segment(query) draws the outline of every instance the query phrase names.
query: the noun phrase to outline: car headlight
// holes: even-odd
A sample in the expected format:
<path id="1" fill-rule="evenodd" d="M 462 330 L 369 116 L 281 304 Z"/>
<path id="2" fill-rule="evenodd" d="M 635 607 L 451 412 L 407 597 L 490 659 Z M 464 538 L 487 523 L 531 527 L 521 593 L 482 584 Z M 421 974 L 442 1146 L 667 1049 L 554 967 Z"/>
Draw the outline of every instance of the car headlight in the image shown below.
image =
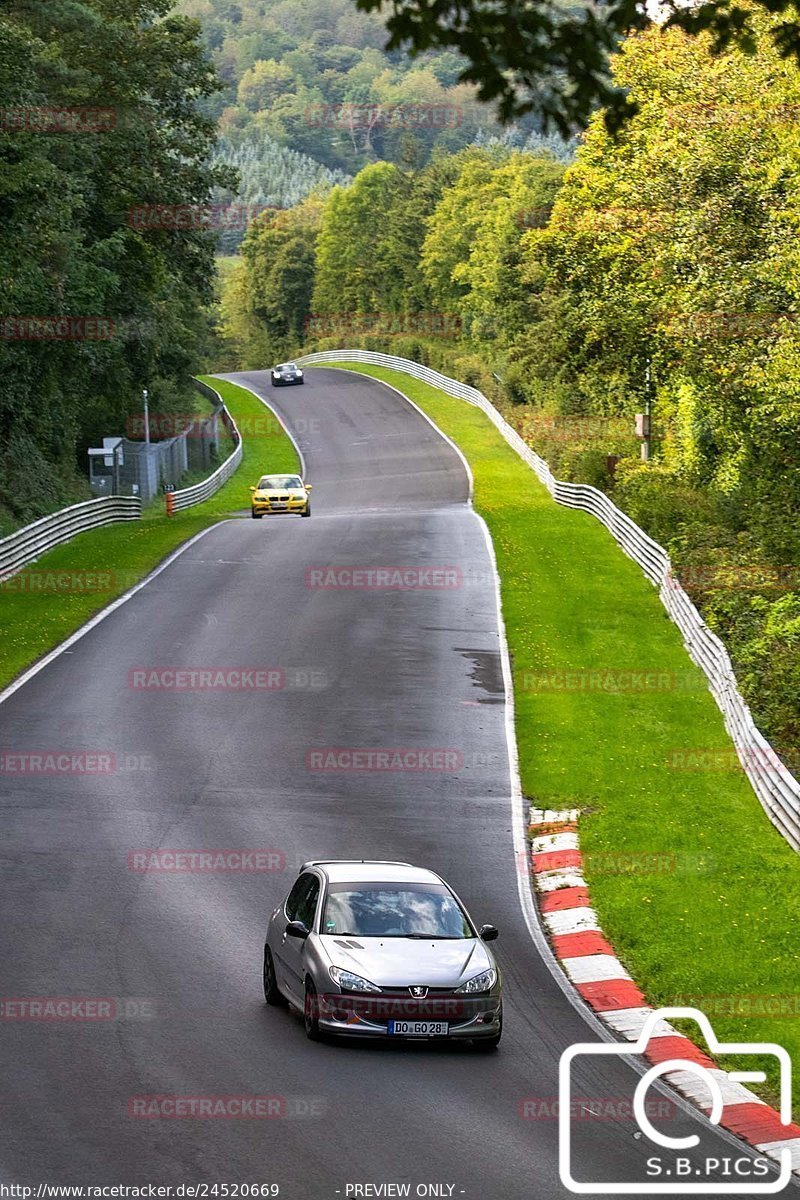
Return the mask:
<path id="1" fill-rule="evenodd" d="M 329 970 L 330 975 L 334 982 L 344 990 L 351 992 L 380 992 L 381 989 L 369 981 L 347 970 L 333 966 Z"/>
<path id="2" fill-rule="evenodd" d="M 464 994 L 481 993 L 489 991 L 494 985 L 497 978 L 497 973 L 494 968 L 489 968 L 465 983 L 456 990 L 456 994 Z"/>

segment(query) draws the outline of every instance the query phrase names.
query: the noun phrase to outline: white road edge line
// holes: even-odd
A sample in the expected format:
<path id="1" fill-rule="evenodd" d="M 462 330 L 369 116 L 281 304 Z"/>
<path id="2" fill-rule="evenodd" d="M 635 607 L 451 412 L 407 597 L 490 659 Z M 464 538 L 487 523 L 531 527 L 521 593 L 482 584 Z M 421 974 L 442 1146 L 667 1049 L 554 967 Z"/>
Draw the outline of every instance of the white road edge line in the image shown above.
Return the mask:
<path id="1" fill-rule="evenodd" d="M 71 635 L 20 675 L 20 676 L 0 692 L 0 705 L 4 702 L 36 675 L 104 620 L 129 600 L 166 569 L 178 558 L 201 539 L 213 530 L 226 523 L 231 518 L 224 518 L 198 533 L 171 553 L 162 563 L 126 592 L 97 613 Z"/>
<path id="2" fill-rule="evenodd" d="M 600 1040 L 608 1043 L 621 1041 L 608 1026 L 604 1025 L 584 1001 L 564 973 L 543 931 L 533 900 L 531 871 L 527 843 L 527 817 L 530 807 L 522 792 L 515 728 L 515 709 L 511 665 L 501 601 L 501 581 L 491 535 L 485 520 L 473 507 L 474 483 L 472 472 L 463 453 L 453 442 L 419 406 L 396 387 L 375 376 L 367 377 L 395 392 L 425 418 L 442 439 L 457 452 L 467 470 L 470 486 L 469 507 L 482 529 L 493 572 L 498 635 L 505 692 L 504 708 L 513 820 L 513 840 L 520 905 L 530 935 L 543 960 L 569 1003 Z M 679 1092 L 659 1080 L 652 1087 L 688 1115 L 713 1131 L 736 1150 L 758 1154 L 754 1149 L 721 1126 L 713 1126 L 706 1115 Z M 644 1075 L 649 1065 L 636 1063 L 631 1060 L 628 1065 L 640 1075 Z M 366 372 L 349 371 L 362 377 Z M 524 872 L 521 868 L 523 861 L 526 868 Z"/>

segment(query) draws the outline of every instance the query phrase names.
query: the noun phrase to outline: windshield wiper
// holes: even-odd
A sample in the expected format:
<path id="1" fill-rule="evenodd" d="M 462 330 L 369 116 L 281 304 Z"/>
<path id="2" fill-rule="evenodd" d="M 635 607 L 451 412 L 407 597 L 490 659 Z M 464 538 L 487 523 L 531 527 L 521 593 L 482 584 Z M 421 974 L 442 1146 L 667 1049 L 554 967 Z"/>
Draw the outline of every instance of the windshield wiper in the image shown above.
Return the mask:
<path id="1" fill-rule="evenodd" d="M 448 935 L 415 933 L 417 932 L 400 935 L 393 935 L 411 939 L 424 940 L 465 940 L 459 935 Z"/>

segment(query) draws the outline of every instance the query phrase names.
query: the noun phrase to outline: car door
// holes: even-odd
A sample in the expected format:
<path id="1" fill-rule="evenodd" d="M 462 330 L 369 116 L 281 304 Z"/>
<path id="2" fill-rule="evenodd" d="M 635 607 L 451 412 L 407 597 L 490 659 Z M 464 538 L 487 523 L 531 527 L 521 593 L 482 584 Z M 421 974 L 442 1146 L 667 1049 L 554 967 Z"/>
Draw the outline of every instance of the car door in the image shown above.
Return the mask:
<path id="1" fill-rule="evenodd" d="M 283 987 L 301 1006 L 304 1001 L 304 982 L 305 962 L 304 955 L 306 940 L 288 936 L 285 928 L 278 945 L 283 971 Z M 287 899 L 286 911 L 287 915 L 286 927 L 290 920 L 302 921 L 310 931 L 313 927 L 321 888 L 319 876 L 309 873 L 301 876 L 302 888 L 298 888 L 291 910 Z M 292 889 L 289 900 L 294 897 L 295 889 Z"/>
<path id="2" fill-rule="evenodd" d="M 290 985 L 286 956 L 288 939 L 285 932 L 287 924 L 296 918 L 299 904 L 308 891 L 313 877 L 309 872 L 303 872 L 293 885 L 283 905 L 277 911 L 273 919 L 270 941 L 279 986 L 286 990 Z"/>

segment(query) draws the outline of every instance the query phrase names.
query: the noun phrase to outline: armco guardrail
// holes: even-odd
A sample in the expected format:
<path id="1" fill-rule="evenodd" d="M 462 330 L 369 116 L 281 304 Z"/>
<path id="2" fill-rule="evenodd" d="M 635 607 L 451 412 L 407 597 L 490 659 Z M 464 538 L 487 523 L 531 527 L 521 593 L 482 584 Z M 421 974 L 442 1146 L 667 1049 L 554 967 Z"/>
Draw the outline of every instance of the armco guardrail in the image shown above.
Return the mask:
<path id="1" fill-rule="evenodd" d="M 113 496 L 81 502 L 44 517 L 0 540 L 0 580 L 6 579 L 56 546 L 69 540 L 78 534 L 109 523 L 139 519 L 141 515 L 141 500 L 137 497 Z"/>
<path id="2" fill-rule="evenodd" d="M 800 785 L 755 725 L 749 709 L 739 691 L 727 649 L 717 636 L 710 630 L 672 572 L 670 556 L 613 503 L 605 493 L 589 485 L 569 483 L 555 479 L 547 463 L 529 447 L 481 392 L 410 360 L 364 350 L 340 350 L 309 354 L 298 360 L 308 365 L 352 361 L 394 369 L 408 374 L 480 408 L 524 461 L 530 466 L 558 503 L 590 513 L 607 527 L 623 550 L 640 566 L 649 580 L 658 588 L 661 601 L 680 630 L 690 657 L 704 671 L 746 775 L 771 821 L 795 850 L 800 850 Z"/>
<path id="3" fill-rule="evenodd" d="M 218 393 L 208 385 L 198 380 L 194 380 L 195 386 L 219 406 L 219 414 L 235 443 L 235 448 L 226 460 L 206 479 L 192 486 L 166 494 L 166 509 L 169 517 L 176 512 L 193 506 L 209 498 L 223 486 L 241 463 L 243 451 L 241 436 L 233 418 Z"/>

